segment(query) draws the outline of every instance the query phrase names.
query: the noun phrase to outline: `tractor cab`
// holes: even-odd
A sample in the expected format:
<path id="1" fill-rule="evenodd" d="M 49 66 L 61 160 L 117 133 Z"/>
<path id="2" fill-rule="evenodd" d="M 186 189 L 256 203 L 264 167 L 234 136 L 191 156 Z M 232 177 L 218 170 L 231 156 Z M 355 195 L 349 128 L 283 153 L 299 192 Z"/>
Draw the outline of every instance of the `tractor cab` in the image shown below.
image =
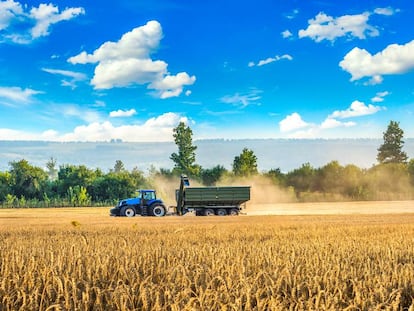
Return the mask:
<path id="1" fill-rule="evenodd" d="M 136 197 L 139 201 L 138 205 L 139 204 L 141 206 L 148 206 L 152 204 L 156 199 L 157 201 L 155 190 L 150 190 L 146 189 L 148 190 L 137 190 L 136 193 Z"/>

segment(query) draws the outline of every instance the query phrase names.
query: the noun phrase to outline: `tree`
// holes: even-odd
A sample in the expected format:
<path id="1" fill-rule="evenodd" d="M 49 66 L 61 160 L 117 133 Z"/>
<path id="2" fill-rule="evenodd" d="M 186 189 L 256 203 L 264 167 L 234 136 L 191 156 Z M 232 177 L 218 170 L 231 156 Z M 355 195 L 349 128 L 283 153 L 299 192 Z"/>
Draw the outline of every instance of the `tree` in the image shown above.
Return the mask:
<path id="1" fill-rule="evenodd" d="M 44 172 L 41 168 L 30 165 L 27 160 L 22 160 L 9 163 L 11 167 L 10 173 L 11 181 L 11 189 L 14 195 L 20 198 L 33 199 L 43 199 L 43 191 L 45 188 L 45 184 L 48 177 L 46 172 Z"/>
<path id="2" fill-rule="evenodd" d="M 383 134 L 384 143 L 378 148 L 377 160 L 380 164 L 391 163 L 406 163 L 408 158 L 406 153 L 402 149 L 404 142 L 402 139 L 404 134 L 403 130 L 399 126 L 399 122 L 394 121 L 390 121 L 387 130 Z"/>
<path id="3" fill-rule="evenodd" d="M 173 129 L 173 135 L 175 143 L 178 148 L 178 153 L 171 153 L 170 159 L 175 163 L 174 170 L 176 173 L 180 174 L 184 173 L 193 176 L 198 176 L 200 171 L 200 166 L 195 163 L 195 158 L 196 156 L 195 151 L 198 147 L 193 145 L 192 138 L 193 134 L 191 128 L 184 123 L 185 122 L 180 122 L 177 127 Z"/>
<path id="4" fill-rule="evenodd" d="M 6 197 L 10 192 L 10 188 L 11 176 L 9 172 L 0 172 L 0 202 L 4 201 Z"/>
<path id="5" fill-rule="evenodd" d="M 49 177 L 49 180 L 53 181 L 57 179 L 58 170 L 56 167 L 56 158 L 55 160 L 52 156 L 49 161 L 46 163 L 47 173 Z"/>
<path id="6" fill-rule="evenodd" d="M 99 177 L 95 179 L 92 185 L 92 189 L 91 193 L 93 201 L 98 201 L 103 202 L 112 201 L 130 197 L 134 194 L 134 191 L 138 188 L 133 177 L 130 173 L 125 171 L 125 172 L 118 173 L 110 172 L 103 176 Z"/>
<path id="7" fill-rule="evenodd" d="M 345 193 L 343 194 L 353 199 L 366 200 L 368 196 L 367 184 L 365 180 L 365 171 L 353 164 L 349 164 L 344 167 L 342 179 Z"/>
<path id="8" fill-rule="evenodd" d="M 280 168 L 275 168 L 277 169 L 271 169 L 263 175 L 271 179 L 275 184 L 280 186 L 284 186 L 286 182 L 286 175 L 282 172 Z"/>
<path id="9" fill-rule="evenodd" d="M 216 166 L 210 169 L 202 169 L 201 172 L 201 179 L 204 185 L 209 186 L 215 185 L 220 179 L 227 171 L 223 166 L 219 165 Z"/>
<path id="10" fill-rule="evenodd" d="M 247 176 L 254 175 L 258 173 L 257 164 L 257 158 L 252 150 L 247 149 L 249 148 L 244 148 L 241 153 L 240 155 L 235 157 L 233 163 L 233 173 L 237 176 Z"/>
<path id="11" fill-rule="evenodd" d="M 125 171 L 124 163 L 120 160 L 116 160 L 113 171 L 115 173 L 119 173 Z"/>
<path id="12" fill-rule="evenodd" d="M 287 186 L 291 186 L 294 188 L 297 195 L 299 197 L 301 192 L 307 192 L 312 191 L 315 183 L 316 170 L 309 163 L 305 163 L 299 168 L 287 173 L 286 180 Z"/>
<path id="13" fill-rule="evenodd" d="M 409 199 L 408 195 L 411 185 L 409 172 L 405 163 L 387 163 L 385 164 L 381 164 L 374 166 L 367 171 L 367 176 L 369 191 L 371 195 L 370 199 L 379 200 L 392 200 Z"/>
<path id="14" fill-rule="evenodd" d="M 344 193 L 344 188 L 345 186 L 343 181 L 344 175 L 344 167 L 341 166 L 338 161 L 332 161 L 318 170 L 318 175 L 317 180 L 319 188 L 322 192 L 329 193 Z"/>
<path id="15" fill-rule="evenodd" d="M 65 196 L 69 188 L 71 187 L 73 188 L 77 186 L 81 187 L 85 187 L 87 190 L 91 186 L 94 180 L 102 174 L 98 171 L 94 171 L 88 168 L 84 165 L 78 165 L 80 166 L 72 165 L 64 165 L 59 168 L 58 174 L 58 180 L 57 182 L 58 186 L 57 188 L 59 195 Z"/>

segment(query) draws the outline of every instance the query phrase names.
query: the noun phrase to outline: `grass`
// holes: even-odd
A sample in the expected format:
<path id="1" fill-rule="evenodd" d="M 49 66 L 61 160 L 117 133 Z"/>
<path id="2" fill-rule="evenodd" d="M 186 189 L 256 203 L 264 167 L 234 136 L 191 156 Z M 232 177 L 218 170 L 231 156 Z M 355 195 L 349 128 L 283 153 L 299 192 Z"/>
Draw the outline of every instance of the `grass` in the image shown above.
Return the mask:
<path id="1" fill-rule="evenodd" d="M 113 218 L 108 216 L 108 209 L 96 208 L 75 209 L 19 210 L 0 210 L 0 310 L 249 310 L 414 310 L 414 214 L 350 215 L 205 217 Z"/>

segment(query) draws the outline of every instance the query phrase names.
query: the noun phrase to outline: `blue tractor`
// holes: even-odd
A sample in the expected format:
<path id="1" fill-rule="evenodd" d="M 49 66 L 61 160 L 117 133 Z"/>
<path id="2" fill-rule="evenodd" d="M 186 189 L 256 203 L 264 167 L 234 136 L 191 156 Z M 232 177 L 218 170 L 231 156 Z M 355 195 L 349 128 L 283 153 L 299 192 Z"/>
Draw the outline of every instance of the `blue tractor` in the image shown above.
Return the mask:
<path id="1" fill-rule="evenodd" d="M 167 209 L 164 204 L 162 200 L 157 198 L 155 190 L 138 190 L 136 198 L 131 198 L 120 200 L 116 206 L 110 210 L 110 216 L 121 216 L 134 217 L 135 215 L 148 216 L 154 216 L 159 217 L 163 216 L 167 213 Z"/>

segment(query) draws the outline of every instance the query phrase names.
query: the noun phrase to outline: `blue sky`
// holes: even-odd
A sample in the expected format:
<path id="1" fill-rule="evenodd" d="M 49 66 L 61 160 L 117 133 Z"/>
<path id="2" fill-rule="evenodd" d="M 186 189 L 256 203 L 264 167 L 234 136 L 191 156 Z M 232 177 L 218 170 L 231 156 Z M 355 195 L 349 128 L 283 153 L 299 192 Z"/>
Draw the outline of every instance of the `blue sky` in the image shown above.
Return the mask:
<path id="1" fill-rule="evenodd" d="M 101 141 L 120 139 L 127 141 L 172 141 L 172 129 L 182 120 L 192 128 L 195 139 L 220 138 L 381 138 L 390 120 L 399 121 L 406 137 L 414 137 L 414 32 L 412 28 L 414 4 L 410 0 L 342 1 L 265 1 L 180 1 L 176 0 L 144 1 L 57 1 L 53 2 L 4 0 L 0 2 L 0 140 Z"/>

